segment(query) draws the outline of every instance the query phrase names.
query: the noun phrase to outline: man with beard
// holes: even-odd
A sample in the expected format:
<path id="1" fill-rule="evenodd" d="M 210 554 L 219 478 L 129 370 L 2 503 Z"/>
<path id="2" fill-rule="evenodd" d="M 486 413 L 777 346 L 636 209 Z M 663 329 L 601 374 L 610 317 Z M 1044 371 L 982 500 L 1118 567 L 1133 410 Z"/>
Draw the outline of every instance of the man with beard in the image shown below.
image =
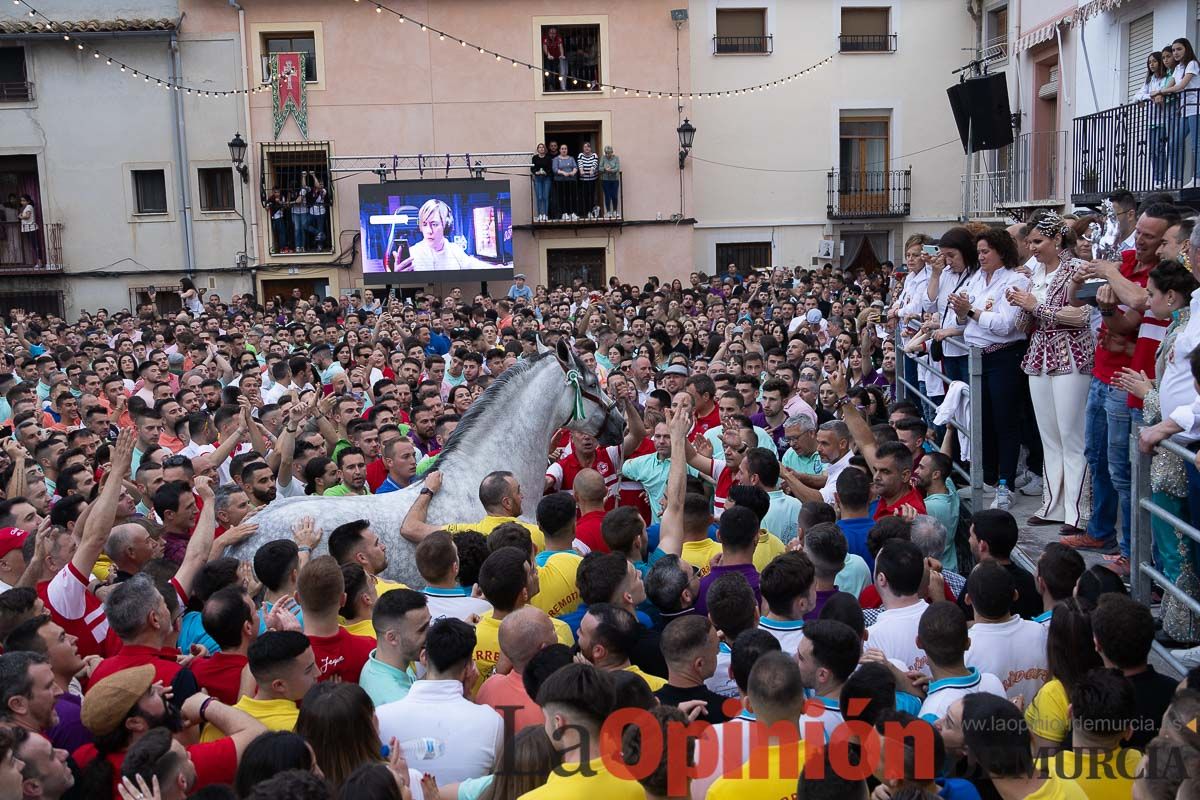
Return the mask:
<path id="1" fill-rule="evenodd" d="M 19 651 L 0 655 L 0 721 L 36 733 L 44 734 L 60 722 L 55 706 L 58 697 L 62 692 L 55 681 L 55 676 L 47 657 L 38 653 Z"/>
<path id="2" fill-rule="evenodd" d="M 388 566 L 386 546 L 370 526 L 369 521 L 362 519 L 346 523 L 334 529 L 330 535 L 328 545 L 330 554 L 336 559 L 339 565 L 352 564 L 359 564 L 375 585 L 378 596 L 394 589 L 407 588 L 402 584 L 385 580 L 379 576 Z"/>
<path id="3" fill-rule="evenodd" d="M 75 636 L 68 633 L 46 613 L 32 618 L 15 627 L 4 642 L 10 653 L 34 653 L 46 658 L 59 693 L 53 706 L 58 720 L 43 733 L 55 747 L 70 752 L 91 740 L 91 735 L 82 725 L 80 718 L 82 691 L 77 675 L 85 668 L 85 662 L 79 654 Z"/>
<path id="4" fill-rule="evenodd" d="M 93 798 L 115 798 L 125 757 L 129 750 L 153 729 L 164 729 L 170 733 L 179 732 L 185 720 L 190 723 L 204 722 L 226 732 L 227 736 L 217 741 L 186 747 L 187 757 L 194 767 L 195 777 L 188 790 L 194 791 L 212 784 L 233 784 L 239 759 L 249 743 L 267 730 L 262 724 L 249 715 L 205 694 L 197 693 L 184 702 L 180 710 L 165 699 L 163 686 L 156 682 L 154 667 L 147 664 L 121 670 L 93 683 L 83 701 L 82 720 L 96 738 L 94 744 L 84 745 L 72 755 L 83 770 L 80 781 L 85 796 Z"/>
<path id="5" fill-rule="evenodd" d="M 265 462 L 255 461 L 243 467 L 239 482 L 248 499 L 250 507 L 254 510 L 265 506 L 276 498 L 276 484 L 272 470 Z"/>
<path id="6" fill-rule="evenodd" d="M 43 736 L 32 735 L 29 731 L 18 728 L 12 731 L 15 747 L 15 757 L 24 763 L 22 771 L 24 798 L 36 797 L 40 800 L 59 800 L 74 786 L 75 779 L 68 761 L 68 751 L 57 747 Z"/>

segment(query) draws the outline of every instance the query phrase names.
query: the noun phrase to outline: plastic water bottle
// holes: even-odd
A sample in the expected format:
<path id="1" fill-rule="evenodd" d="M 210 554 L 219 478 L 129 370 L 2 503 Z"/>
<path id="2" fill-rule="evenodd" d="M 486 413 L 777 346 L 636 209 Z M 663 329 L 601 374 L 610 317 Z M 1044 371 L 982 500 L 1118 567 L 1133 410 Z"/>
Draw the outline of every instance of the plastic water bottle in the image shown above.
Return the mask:
<path id="1" fill-rule="evenodd" d="M 398 746 L 403 752 L 407 760 L 412 761 L 432 760 L 441 757 L 445 752 L 445 744 L 443 740 L 431 737 L 420 737 L 400 742 Z M 385 743 L 382 747 L 382 755 L 386 760 L 390 755 L 390 746 Z"/>
<path id="2" fill-rule="evenodd" d="M 1011 504 L 1011 496 L 1009 488 L 1005 479 L 1001 479 L 998 484 L 993 508 L 1007 510 Z"/>

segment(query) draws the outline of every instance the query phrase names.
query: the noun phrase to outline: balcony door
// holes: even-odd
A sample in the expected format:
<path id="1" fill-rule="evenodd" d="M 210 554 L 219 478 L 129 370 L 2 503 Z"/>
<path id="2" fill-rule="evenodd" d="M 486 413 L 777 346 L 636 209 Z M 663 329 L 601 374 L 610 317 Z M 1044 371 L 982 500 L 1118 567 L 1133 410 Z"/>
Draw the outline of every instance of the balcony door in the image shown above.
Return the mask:
<path id="1" fill-rule="evenodd" d="M 839 204 L 842 209 L 850 208 L 860 212 L 886 212 L 889 198 L 890 120 L 887 116 L 871 116 L 855 117 L 843 116 L 840 121 L 839 166 Z"/>

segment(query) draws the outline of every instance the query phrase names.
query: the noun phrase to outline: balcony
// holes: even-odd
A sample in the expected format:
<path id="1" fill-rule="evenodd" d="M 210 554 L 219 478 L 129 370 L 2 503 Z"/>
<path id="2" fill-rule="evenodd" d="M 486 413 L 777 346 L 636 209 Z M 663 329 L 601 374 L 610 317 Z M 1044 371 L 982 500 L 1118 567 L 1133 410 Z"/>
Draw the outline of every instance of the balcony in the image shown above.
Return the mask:
<path id="1" fill-rule="evenodd" d="M 1185 151 L 1185 117 L 1180 113 L 1181 106 L 1200 104 L 1200 88 L 1169 96 L 1165 105 L 1144 101 L 1129 103 L 1074 119 L 1073 127 L 1071 199 L 1076 205 L 1097 206 L 1109 195 L 1119 189 L 1129 190 L 1139 201 L 1150 192 L 1168 192 L 1178 200 L 1191 203 L 1200 200 L 1200 190 L 1192 179 L 1197 153 Z"/>
<path id="2" fill-rule="evenodd" d="M 62 258 L 62 223 L 52 223 L 45 225 L 37 232 L 38 238 L 36 242 L 30 241 L 29 237 L 22 235 L 19 221 L 13 222 L 0 222 L 0 274 L 9 275 L 29 273 L 34 274 L 61 273 L 63 269 Z M 38 259 L 37 248 L 42 250 L 41 266 L 37 267 Z"/>
<path id="3" fill-rule="evenodd" d="M 24 102 L 31 101 L 34 97 L 34 86 L 32 82 L 24 81 L 16 81 L 12 82 L 0 82 L 0 103 L 9 102 Z"/>
<path id="4" fill-rule="evenodd" d="M 623 220 L 623 175 L 619 172 L 614 197 L 606 197 L 603 181 L 551 181 L 545 221 L 540 218 L 543 212 L 539 209 L 536 185 L 531 193 L 531 216 L 533 227 L 546 229 L 586 227 L 619 226 Z"/>
<path id="5" fill-rule="evenodd" d="M 767 55 L 773 52 L 773 35 L 743 36 L 713 35 L 713 51 L 714 55 L 735 54 L 746 54 Z"/>
<path id="6" fill-rule="evenodd" d="M 1046 131 L 1020 134 L 1012 144 L 998 150 L 981 153 L 981 170 L 962 179 L 967 198 L 967 214 L 972 217 L 995 217 L 1012 216 L 1023 219 L 1025 210 L 1037 207 L 1062 207 L 1067 200 L 1067 131 Z"/>
<path id="7" fill-rule="evenodd" d="M 904 217 L 911 213 L 911 168 L 904 170 L 878 171 L 852 171 L 832 170 L 827 173 L 827 216 L 831 219 L 848 219 Z"/>
<path id="8" fill-rule="evenodd" d="M 897 34 L 840 34 L 839 39 L 839 53 L 888 53 L 895 52 L 897 48 Z"/>

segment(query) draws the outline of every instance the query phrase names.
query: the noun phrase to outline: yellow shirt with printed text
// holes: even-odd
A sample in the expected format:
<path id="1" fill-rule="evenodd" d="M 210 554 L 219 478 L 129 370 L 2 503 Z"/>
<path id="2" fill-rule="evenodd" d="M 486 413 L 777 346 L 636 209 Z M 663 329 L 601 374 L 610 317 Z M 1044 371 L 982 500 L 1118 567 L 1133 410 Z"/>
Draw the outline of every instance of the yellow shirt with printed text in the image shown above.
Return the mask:
<path id="1" fill-rule="evenodd" d="M 537 569 L 539 581 L 539 592 L 530 600 L 530 604 L 544 611 L 551 617 L 559 617 L 575 611 L 581 603 L 576 580 L 577 570 L 582 558 L 574 553 L 555 553 L 546 558 L 547 552 L 541 552 L 537 558 Z"/>
<path id="2" fill-rule="evenodd" d="M 1062 782 L 1077 785 L 1089 800 L 1128 800 L 1132 795 L 1133 778 L 1143 753 L 1130 748 L 1119 748 L 1099 755 L 1084 749 L 1078 750 L 1066 749 L 1046 758 L 1038 759 L 1038 767 Z"/>
<path id="3" fill-rule="evenodd" d="M 722 552 L 722 544 L 706 538 L 700 541 L 682 543 L 681 558 L 698 569 L 701 576 L 707 575 L 711 569 L 710 564 L 712 557 Z"/>
<path id="4" fill-rule="evenodd" d="M 476 642 L 473 659 L 478 675 L 476 681 L 471 690 L 471 695 L 474 696 L 487 678 L 491 676 L 501 655 L 499 640 L 499 629 L 501 621 L 495 617 L 493 612 L 482 617 L 476 627 Z M 568 625 L 552 617 L 551 621 L 554 626 L 558 642 L 569 647 L 574 646 L 574 638 Z"/>

